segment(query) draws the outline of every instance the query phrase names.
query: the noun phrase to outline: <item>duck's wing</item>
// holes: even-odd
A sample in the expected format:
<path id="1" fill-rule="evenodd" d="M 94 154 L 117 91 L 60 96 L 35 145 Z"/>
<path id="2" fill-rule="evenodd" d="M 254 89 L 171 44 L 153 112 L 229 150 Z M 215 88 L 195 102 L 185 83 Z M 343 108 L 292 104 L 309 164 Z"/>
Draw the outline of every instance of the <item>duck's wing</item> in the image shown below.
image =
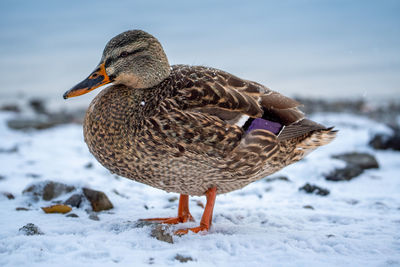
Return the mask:
<path id="1" fill-rule="evenodd" d="M 255 82 L 244 80 L 226 72 L 220 70 L 198 66 L 191 66 L 179 65 L 175 67 L 175 74 L 181 82 L 182 87 L 178 92 L 179 99 L 184 109 L 191 109 L 216 116 L 228 122 L 238 122 L 243 115 L 255 118 L 267 117 L 273 121 L 278 121 L 284 125 L 289 125 L 304 118 L 304 114 L 298 108 L 301 104 L 294 100 Z"/>
<path id="2" fill-rule="evenodd" d="M 257 83 L 241 79 L 235 76 L 220 70 L 199 66 L 176 65 L 172 68 L 175 94 L 161 103 L 161 108 L 167 110 L 157 117 L 157 127 L 166 128 L 163 133 L 172 138 L 172 142 L 185 143 L 185 148 L 192 151 L 199 152 L 210 151 L 221 156 L 225 156 L 235 150 L 235 160 L 240 161 L 255 157 L 265 161 L 275 151 L 281 135 L 285 139 L 291 138 L 325 127 L 304 119 L 304 115 L 298 108 L 300 103 L 271 90 L 264 86 Z M 256 119 L 264 120 L 273 126 L 278 125 L 279 131 L 275 132 L 268 128 L 258 127 L 259 121 Z"/>

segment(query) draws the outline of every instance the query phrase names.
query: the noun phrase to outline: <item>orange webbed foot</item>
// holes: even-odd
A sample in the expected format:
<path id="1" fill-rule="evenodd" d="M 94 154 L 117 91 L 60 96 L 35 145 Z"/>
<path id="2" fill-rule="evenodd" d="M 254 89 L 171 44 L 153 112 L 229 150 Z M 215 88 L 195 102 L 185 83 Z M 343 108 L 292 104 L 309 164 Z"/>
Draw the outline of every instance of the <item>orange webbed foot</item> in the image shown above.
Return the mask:
<path id="1" fill-rule="evenodd" d="M 206 193 L 207 202 L 204 210 L 202 218 L 200 224 L 200 226 L 192 228 L 182 229 L 176 231 L 175 234 L 178 235 L 182 235 L 186 234 L 190 231 L 197 233 L 203 231 L 208 231 L 212 223 L 212 218 L 213 210 L 215 202 L 216 194 L 217 190 L 216 187 L 214 187 L 209 189 Z"/>
<path id="2" fill-rule="evenodd" d="M 189 198 L 188 195 L 181 194 L 179 200 L 178 215 L 177 217 L 163 218 L 158 218 L 140 219 L 140 221 L 145 221 L 162 223 L 167 224 L 173 224 L 184 223 L 188 221 L 194 221 L 194 219 L 190 213 L 189 210 L 189 201 L 188 203 Z"/>
<path id="3" fill-rule="evenodd" d="M 198 233 L 202 231 L 208 231 L 209 229 L 209 227 L 205 226 L 198 226 L 198 227 L 182 229 L 180 229 L 174 232 L 175 235 L 184 235 L 188 233 L 190 231 L 195 232 L 193 233 Z"/>
<path id="4" fill-rule="evenodd" d="M 184 223 L 189 221 L 193 222 L 195 221 L 191 214 L 190 213 L 185 216 L 172 217 L 162 218 L 154 218 L 140 219 L 140 221 L 156 222 L 166 224 L 173 224 Z"/>

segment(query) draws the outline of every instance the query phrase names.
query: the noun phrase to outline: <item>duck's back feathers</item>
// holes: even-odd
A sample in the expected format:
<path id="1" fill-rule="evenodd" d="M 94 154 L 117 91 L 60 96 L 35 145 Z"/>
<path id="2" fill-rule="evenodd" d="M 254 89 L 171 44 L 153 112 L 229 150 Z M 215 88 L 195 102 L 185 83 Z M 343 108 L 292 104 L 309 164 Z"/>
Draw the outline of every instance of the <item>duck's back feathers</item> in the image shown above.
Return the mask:
<path id="1" fill-rule="evenodd" d="M 233 75 L 220 70 L 198 66 L 175 65 L 173 68 L 176 79 L 180 81 L 178 85 L 178 101 L 184 110 L 191 110 L 215 116 L 229 124 L 238 124 L 242 127 L 246 121 L 240 123 L 241 119 L 246 115 L 250 121 L 256 118 L 262 118 L 268 121 L 280 123 L 283 127 L 299 122 L 304 118 L 304 114 L 299 109 L 300 103 L 277 92 L 273 91 L 262 85 L 254 82 L 241 79 Z"/>

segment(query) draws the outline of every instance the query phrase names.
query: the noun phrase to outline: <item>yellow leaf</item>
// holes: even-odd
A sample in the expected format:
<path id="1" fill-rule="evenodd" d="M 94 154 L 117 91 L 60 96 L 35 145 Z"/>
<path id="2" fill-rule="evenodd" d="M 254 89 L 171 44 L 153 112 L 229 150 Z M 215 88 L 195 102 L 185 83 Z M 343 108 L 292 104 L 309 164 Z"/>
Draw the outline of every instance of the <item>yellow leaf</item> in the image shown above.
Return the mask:
<path id="1" fill-rule="evenodd" d="M 67 205 L 56 204 L 58 205 L 54 205 L 47 207 L 42 207 L 43 211 L 46 213 L 67 213 L 71 211 L 73 209 Z"/>

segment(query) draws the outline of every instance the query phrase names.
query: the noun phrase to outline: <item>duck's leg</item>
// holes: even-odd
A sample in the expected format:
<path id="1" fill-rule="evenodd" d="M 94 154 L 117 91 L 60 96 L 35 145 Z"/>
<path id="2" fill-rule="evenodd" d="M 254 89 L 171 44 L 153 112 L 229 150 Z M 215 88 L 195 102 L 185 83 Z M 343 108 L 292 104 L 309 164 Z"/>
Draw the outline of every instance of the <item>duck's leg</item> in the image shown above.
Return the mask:
<path id="1" fill-rule="evenodd" d="M 217 191 L 217 187 L 214 187 L 209 189 L 206 193 L 207 202 L 201 219 L 200 226 L 192 228 L 182 229 L 179 230 L 175 232 L 175 234 L 180 235 L 187 234 L 189 230 L 195 233 L 206 230 L 210 230 L 209 229 L 212 223 L 212 217 L 215 200 Z"/>
<path id="2" fill-rule="evenodd" d="M 181 194 L 180 196 L 178 210 L 178 215 L 177 217 L 163 218 L 157 218 L 141 219 L 139 220 L 146 221 L 151 221 L 168 224 L 174 224 L 183 223 L 189 221 L 195 221 L 189 211 L 189 196 L 187 195 Z"/>

